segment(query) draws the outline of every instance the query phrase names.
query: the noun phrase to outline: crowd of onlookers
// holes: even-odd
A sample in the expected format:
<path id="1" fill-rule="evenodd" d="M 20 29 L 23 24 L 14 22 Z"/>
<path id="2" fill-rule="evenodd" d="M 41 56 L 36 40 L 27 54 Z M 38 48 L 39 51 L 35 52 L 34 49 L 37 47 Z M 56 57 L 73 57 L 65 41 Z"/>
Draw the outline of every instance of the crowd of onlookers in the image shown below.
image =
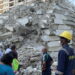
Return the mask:
<path id="1" fill-rule="evenodd" d="M 69 44 L 72 39 L 72 34 L 70 32 L 66 31 L 65 31 L 59 35 L 60 41 L 60 43 L 62 47 L 59 51 L 58 56 L 58 63 L 55 75 L 75 75 L 75 51 L 72 47 L 71 48 Z M 14 45 L 9 46 L 11 45 L 7 45 L 7 47 L 5 51 L 6 52 L 2 52 L 2 46 L 0 46 L 0 75 L 15 75 L 16 72 L 20 70 L 19 69 L 21 65 L 19 64 L 17 51 L 16 50 L 16 46 Z M 46 47 L 42 49 L 42 51 L 43 55 L 42 53 L 41 65 L 42 75 L 51 75 L 51 66 L 53 62 L 53 61 L 52 57 L 48 54 L 48 50 Z"/>
<path id="2" fill-rule="evenodd" d="M 1 44 L 0 49 L 0 75 L 15 75 L 16 71 L 18 71 L 19 66 L 18 55 L 17 51 L 16 50 L 16 46 L 14 45 L 11 46 L 9 45 L 6 46 L 6 50 L 4 52 Z"/>

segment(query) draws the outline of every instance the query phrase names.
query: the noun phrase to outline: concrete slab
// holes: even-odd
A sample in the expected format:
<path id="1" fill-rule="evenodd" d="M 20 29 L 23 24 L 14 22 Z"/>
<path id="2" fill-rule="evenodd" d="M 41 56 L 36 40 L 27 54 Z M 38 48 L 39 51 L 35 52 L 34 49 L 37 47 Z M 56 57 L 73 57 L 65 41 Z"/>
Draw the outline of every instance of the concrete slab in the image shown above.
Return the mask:
<path id="1" fill-rule="evenodd" d="M 72 27 L 67 25 L 60 25 L 59 24 L 58 29 L 63 30 L 64 29 L 69 30 L 67 29 L 72 29 Z"/>
<path id="2" fill-rule="evenodd" d="M 43 35 L 42 37 L 41 35 L 41 39 L 46 42 L 49 41 L 50 41 L 50 37 L 46 35 Z"/>
<path id="3" fill-rule="evenodd" d="M 17 23 L 18 21 L 21 25 L 25 26 L 28 22 L 29 21 L 28 18 L 24 17 L 20 19 L 17 19 Z"/>
<path id="4" fill-rule="evenodd" d="M 53 42 L 48 42 L 47 46 L 48 44 L 48 47 L 55 47 L 60 46 L 60 41 L 51 41 Z"/>
<path id="5" fill-rule="evenodd" d="M 6 29 L 12 32 L 14 31 L 14 27 L 5 25 L 5 29 Z"/>

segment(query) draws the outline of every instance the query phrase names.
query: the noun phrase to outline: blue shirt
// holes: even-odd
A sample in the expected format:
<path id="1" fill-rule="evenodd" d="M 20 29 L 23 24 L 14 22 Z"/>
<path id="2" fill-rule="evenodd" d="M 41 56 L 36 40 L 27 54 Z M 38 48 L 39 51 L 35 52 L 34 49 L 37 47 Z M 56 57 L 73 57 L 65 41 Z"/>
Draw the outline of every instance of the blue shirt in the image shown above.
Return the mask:
<path id="1" fill-rule="evenodd" d="M 0 64 L 0 75 L 15 75 L 11 67 L 6 65 Z"/>

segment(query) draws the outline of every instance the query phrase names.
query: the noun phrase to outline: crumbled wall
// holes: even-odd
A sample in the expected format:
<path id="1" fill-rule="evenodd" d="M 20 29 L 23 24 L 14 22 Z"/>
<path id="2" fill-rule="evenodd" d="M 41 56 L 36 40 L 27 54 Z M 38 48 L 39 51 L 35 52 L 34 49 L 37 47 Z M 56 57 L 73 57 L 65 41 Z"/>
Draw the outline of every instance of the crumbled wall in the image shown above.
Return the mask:
<path id="1" fill-rule="evenodd" d="M 13 8 L 9 11 L 8 11 L 5 13 L 1 15 L 0 16 L 0 39 L 1 43 L 5 46 L 7 44 L 12 44 L 12 43 L 16 44 L 18 53 L 19 55 L 19 60 L 20 60 L 22 64 L 26 65 L 27 71 L 33 72 L 32 74 L 28 74 L 29 75 L 33 75 L 33 74 L 35 70 L 36 71 L 40 73 L 41 71 L 40 66 L 41 68 L 40 64 L 41 66 L 40 62 L 41 50 L 45 45 L 48 48 L 49 52 L 53 58 L 55 62 L 56 60 L 57 62 L 57 55 L 60 48 L 61 48 L 58 35 L 65 30 L 66 30 L 70 31 L 73 35 L 74 37 L 74 28 L 75 20 L 74 22 L 75 17 L 74 10 L 71 8 L 69 6 L 69 9 L 67 4 L 67 6 L 59 0 L 57 0 L 52 2 L 49 4 L 48 2 L 42 3 L 44 2 L 35 2 L 29 5 L 23 5 L 17 6 Z M 74 41 L 70 43 L 70 45 L 74 45 Z M 32 70 L 30 69 L 34 68 L 31 66 L 35 66 L 36 67 Z M 39 64 L 39 68 L 38 66 Z M 26 73 L 26 69 L 25 72 Z M 26 75 L 28 75 L 26 74 L 24 74 Z M 29 66 L 31 67 L 28 67 Z"/>

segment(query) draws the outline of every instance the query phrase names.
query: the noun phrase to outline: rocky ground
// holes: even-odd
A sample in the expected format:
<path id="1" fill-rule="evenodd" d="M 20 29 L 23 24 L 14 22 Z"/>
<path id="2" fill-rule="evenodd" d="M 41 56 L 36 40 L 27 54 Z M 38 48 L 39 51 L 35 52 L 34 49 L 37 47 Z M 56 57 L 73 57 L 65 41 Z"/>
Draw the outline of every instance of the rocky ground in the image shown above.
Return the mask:
<path id="1" fill-rule="evenodd" d="M 17 48 L 18 55 L 19 57 L 19 61 L 24 65 L 24 69 L 22 68 L 20 73 L 18 74 L 21 75 L 41 75 L 41 52 L 42 48 L 46 46 L 48 48 L 49 52 L 53 58 L 55 62 L 54 63 L 52 67 L 54 69 L 55 69 L 57 62 L 56 63 L 57 59 L 58 51 L 61 47 L 59 42 L 59 38 L 58 36 L 62 31 L 67 30 L 71 32 L 73 34 L 73 27 L 75 23 L 74 24 L 75 15 L 73 9 L 67 6 L 60 4 L 59 1 L 55 2 L 55 1 L 50 3 L 50 4 L 47 2 L 44 3 L 44 2 L 37 1 L 31 4 L 17 6 L 13 8 L 9 11 L 5 12 L 4 14 L 0 15 L 0 42 L 3 46 L 4 47 L 8 44 L 16 44 Z M 72 45 L 72 41 L 70 44 Z"/>

